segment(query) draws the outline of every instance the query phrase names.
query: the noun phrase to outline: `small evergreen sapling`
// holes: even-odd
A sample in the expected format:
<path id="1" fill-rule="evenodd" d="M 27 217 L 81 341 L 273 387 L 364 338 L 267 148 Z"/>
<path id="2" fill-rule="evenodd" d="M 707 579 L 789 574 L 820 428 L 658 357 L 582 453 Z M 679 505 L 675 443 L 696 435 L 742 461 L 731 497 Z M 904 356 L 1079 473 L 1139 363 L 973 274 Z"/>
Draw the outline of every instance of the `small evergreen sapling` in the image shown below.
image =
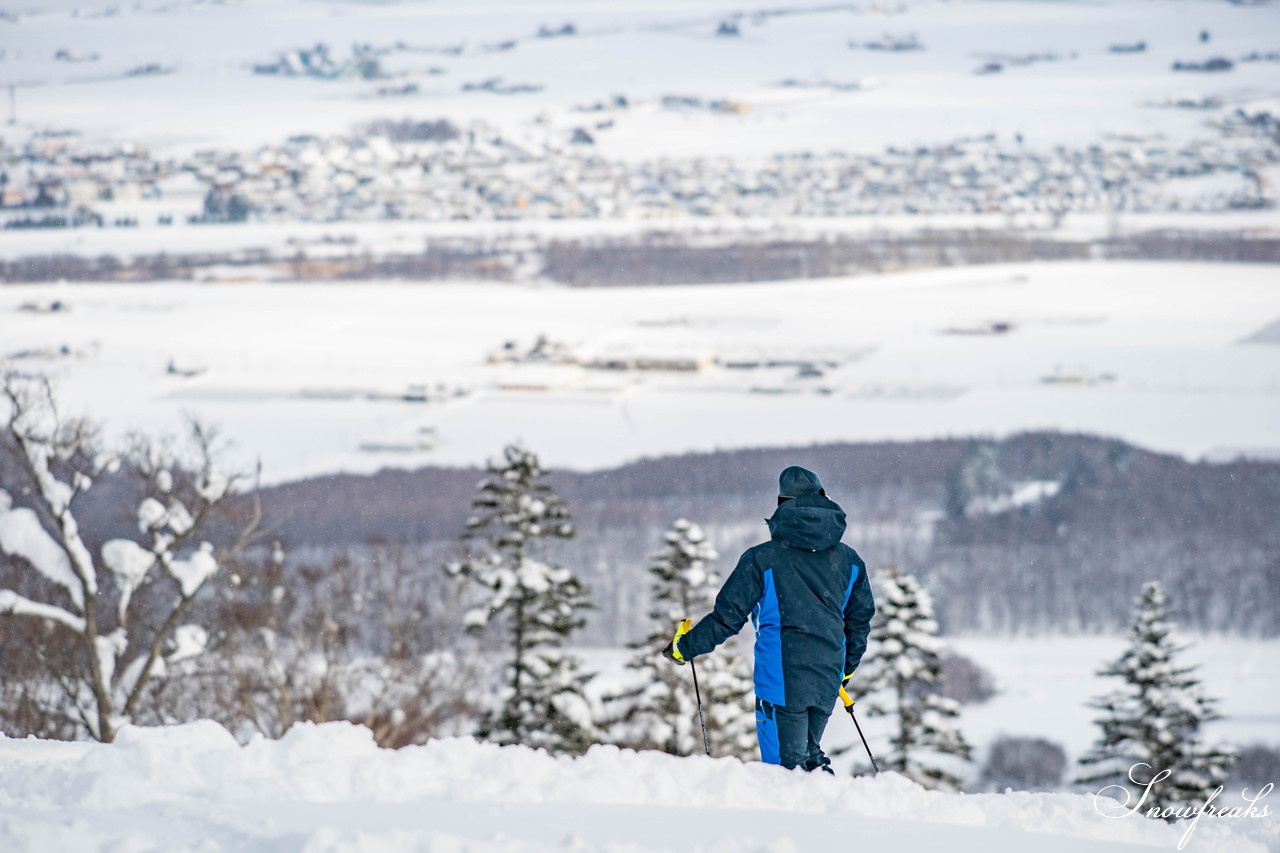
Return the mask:
<path id="1" fill-rule="evenodd" d="M 665 534 L 665 547 L 650 558 L 651 591 L 650 632 L 629 646 L 637 652 L 627 666 L 643 675 L 640 686 L 607 699 L 623 709 L 611 723 L 615 742 L 634 749 L 656 749 L 675 755 L 701 754 L 704 750 L 691 676 L 687 667 L 675 667 L 656 653 L 672 638 L 677 623 L 684 618 L 694 618 L 712 608 L 720 579 L 707 565 L 719 557 L 699 526 L 685 519 L 676 520 Z M 730 755 L 745 759 L 756 756 L 753 687 L 749 665 L 728 647 L 698 659 L 699 678 L 712 754 L 718 757 Z"/>
<path id="2" fill-rule="evenodd" d="M 1089 704 L 1104 713 L 1097 720 L 1102 735 L 1080 760 L 1085 769 L 1078 781 L 1083 784 L 1119 785 L 1127 789 L 1134 803 L 1146 793 L 1142 812 L 1154 817 L 1166 816 L 1152 812 L 1204 803 L 1213 790 L 1223 784 L 1236 755 L 1235 749 L 1207 744 L 1198 735 L 1202 723 L 1220 718 L 1193 673 L 1195 668 L 1176 664 L 1175 657 L 1187 647 L 1175 644 L 1166 617 L 1166 598 L 1157 580 L 1143 586 L 1129 635 L 1129 646 L 1120 657 L 1097 674 L 1122 679 L 1124 685 Z M 1167 769 L 1169 775 L 1151 785 L 1153 778 Z"/>
<path id="3" fill-rule="evenodd" d="M 938 755 L 952 755 L 968 760 L 972 748 L 951 722 L 959 715 L 959 704 L 937 693 L 944 643 L 938 638 L 931 597 L 913 576 L 890 570 L 883 574 L 877 596 L 877 613 L 870 632 L 874 653 L 849 685 L 861 696 L 875 694 L 867 703 L 868 716 L 889 716 L 898 724 L 891 751 L 881 765 L 897 771 L 926 787 L 946 791 L 959 791 L 961 779 L 935 763 Z"/>
<path id="4" fill-rule="evenodd" d="M 562 650 L 565 639 L 585 623 L 579 612 L 591 606 L 584 585 L 569 570 L 536 559 L 540 541 L 548 537 L 570 538 L 574 533 L 566 504 L 542 480 L 545 474 L 535 454 L 518 445 L 508 445 L 501 461 L 491 461 L 472 505 L 479 513 L 468 520 L 464 538 L 488 536 L 488 551 L 445 567 L 450 575 L 469 578 L 490 592 L 484 602 L 467 613 L 464 620 L 469 630 L 478 631 L 498 620 L 506 631 L 511 650 L 505 678 L 507 684 L 501 704 L 481 717 L 478 735 L 502 744 L 525 744 L 561 753 L 580 754 L 593 742 L 595 734 L 590 707 L 583 688 L 592 675 L 582 673 L 580 661 Z"/>

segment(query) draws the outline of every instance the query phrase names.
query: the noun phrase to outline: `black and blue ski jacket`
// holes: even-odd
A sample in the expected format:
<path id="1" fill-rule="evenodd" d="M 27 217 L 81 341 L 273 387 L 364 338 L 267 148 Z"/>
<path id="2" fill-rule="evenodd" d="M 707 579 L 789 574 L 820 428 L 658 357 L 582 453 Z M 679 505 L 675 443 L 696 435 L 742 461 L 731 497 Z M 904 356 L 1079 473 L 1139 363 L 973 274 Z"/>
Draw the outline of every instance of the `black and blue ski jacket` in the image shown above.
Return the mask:
<path id="1" fill-rule="evenodd" d="M 776 705 L 795 707 L 830 707 L 836 700 L 843 675 L 856 669 L 866 648 L 869 627 L 875 608 L 865 563 L 852 548 L 840 542 L 846 528 L 845 512 L 835 503 L 819 493 L 786 500 L 767 521 L 772 540 L 746 550 L 718 594 L 713 611 L 679 639 L 679 651 L 686 660 L 707 653 L 740 631 L 750 617 L 756 630 L 754 676 L 756 697 Z"/>

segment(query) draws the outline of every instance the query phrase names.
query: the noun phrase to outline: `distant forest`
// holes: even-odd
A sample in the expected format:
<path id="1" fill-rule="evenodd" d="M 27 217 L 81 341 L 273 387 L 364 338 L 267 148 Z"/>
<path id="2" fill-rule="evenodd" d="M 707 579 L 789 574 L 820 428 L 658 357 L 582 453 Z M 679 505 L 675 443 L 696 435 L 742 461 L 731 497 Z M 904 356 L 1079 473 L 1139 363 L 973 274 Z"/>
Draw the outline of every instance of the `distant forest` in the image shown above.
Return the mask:
<path id="1" fill-rule="evenodd" d="M 611 470 L 590 473 L 552 472 L 548 482 L 568 501 L 578 532 L 549 555 L 589 581 L 598 609 L 582 641 L 591 645 L 618 645 L 637 636 L 647 607 L 646 557 L 660 547 L 664 530 L 679 516 L 701 523 L 722 555 L 715 568 L 727 575 L 741 550 L 767 537 L 763 520 L 775 507 L 776 475 L 785 465 L 800 464 L 819 472 L 830 494 L 850 517 L 846 539 L 874 570 L 891 566 L 918 574 L 935 593 L 943 631 L 1010 633 L 1120 631 L 1126 625 L 1142 582 L 1158 578 L 1168 590 L 1178 623 L 1187 629 L 1259 636 L 1280 635 L 1280 462 L 1195 463 L 1139 449 L 1118 440 L 1056 433 L 1028 433 L 1002 440 L 962 439 L 899 443 L 846 444 L 704 453 L 645 460 Z M 423 571 L 433 573 L 458 549 L 480 470 L 431 467 L 423 470 L 319 477 L 264 490 L 266 517 L 282 519 L 276 533 L 292 564 L 331 565 L 334 553 L 353 555 L 380 543 L 410 546 Z"/>
<path id="2" fill-rule="evenodd" d="M 1268 236 L 1170 229 L 1084 240 L 1016 229 L 924 229 L 916 231 L 789 239 L 722 234 L 643 233 L 636 236 L 543 241 L 527 236 L 427 240 L 421 251 L 377 255 L 357 245 L 276 251 L 261 248 L 123 257 L 59 254 L 0 260 L 0 283 L 66 281 L 135 281 L 202 280 L 214 267 L 259 276 L 264 267 L 276 281 L 441 280 L 549 281 L 578 287 L 767 281 L 818 278 L 947 266 L 1070 260 L 1137 260 L 1272 263 L 1280 261 L 1280 239 Z"/>

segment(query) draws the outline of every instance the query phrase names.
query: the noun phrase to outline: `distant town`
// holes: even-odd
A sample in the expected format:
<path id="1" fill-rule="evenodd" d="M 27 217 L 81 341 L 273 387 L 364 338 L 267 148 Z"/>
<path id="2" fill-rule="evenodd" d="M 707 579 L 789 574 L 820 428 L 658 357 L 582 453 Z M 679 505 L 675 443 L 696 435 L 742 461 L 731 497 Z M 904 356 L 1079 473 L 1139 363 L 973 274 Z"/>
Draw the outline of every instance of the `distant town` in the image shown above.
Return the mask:
<path id="1" fill-rule="evenodd" d="M 571 128 L 528 128 L 518 139 L 483 121 L 460 126 L 448 121 L 373 121 L 343 136 L 298 136 L 250 151 L 203 150 L 184 157 L 163 157 L 133 142 L 91 139 L 72 131 L 10 132 L 0 143 L 0 221 L 4 228 L 130 227 L 246 221 L 291 222 L 611 219 L 652 220 L 693 217 L 814 217 L 994 213 L 1216 212 L 1275 208 L 1277 193 L 1266 172 L 1280 161 L 1280 118 L 1268 112 L 1237 109 L 1205 123 L 1205 137 L 1175 142 L 1156 137 L 1107 138 L 1092 145 L 1034 148 L 1018 138 L 971 137 L 932 147 L 890 148 L 874 156 L 827 150 L 745 161 L 726 158 L 661 159 L 634 163 L 607 159 L 595 152 L 593 134 L 629 102 L 621 97 L 583 112 L 593 120 Z M 672 95 L 663 102 L 668 109 L 710 108 L 727 111 L 746 107 Z M 1167 106 L 1196 108 L 1203 105 L 1188 101 Z"/>

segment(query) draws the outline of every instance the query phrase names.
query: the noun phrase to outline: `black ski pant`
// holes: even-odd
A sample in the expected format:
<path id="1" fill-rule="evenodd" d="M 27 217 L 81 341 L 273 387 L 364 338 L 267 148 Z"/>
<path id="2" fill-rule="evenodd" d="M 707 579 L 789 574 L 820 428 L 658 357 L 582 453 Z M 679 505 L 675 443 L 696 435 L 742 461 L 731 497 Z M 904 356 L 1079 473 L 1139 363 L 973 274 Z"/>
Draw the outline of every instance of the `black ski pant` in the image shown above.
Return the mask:
<path id="1" fill-rule="evenodd" d="M 756 697 L 756 722 L 758 739 L 763 763 L 778 764 L 788 769 L 800 767 L 810 771 L 826 767 L 830 762 L 820 747 L 821 738 L 833 708 L 776 706 Z"/>

